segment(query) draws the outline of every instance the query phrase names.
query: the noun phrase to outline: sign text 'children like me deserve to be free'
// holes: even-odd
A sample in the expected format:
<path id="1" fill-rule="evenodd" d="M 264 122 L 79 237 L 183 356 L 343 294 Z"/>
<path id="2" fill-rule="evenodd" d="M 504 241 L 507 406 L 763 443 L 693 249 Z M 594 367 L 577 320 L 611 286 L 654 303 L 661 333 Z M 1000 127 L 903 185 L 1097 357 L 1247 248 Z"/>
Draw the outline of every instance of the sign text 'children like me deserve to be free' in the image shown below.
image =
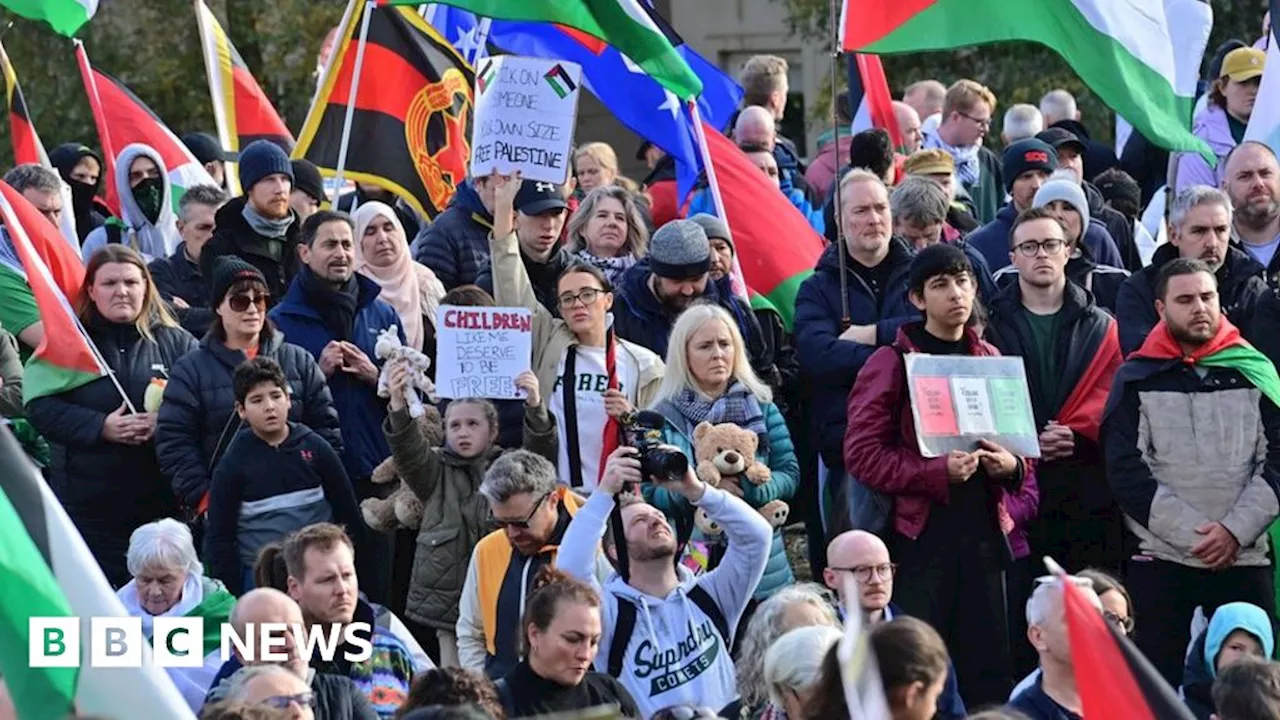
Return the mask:
<path id="1" fill-rule="evenodd" d="M 514 399 L 523 397 L 524 393 L 516 388 L 514 381 L 519 374 L 530 369 L 532 342 L 532 312 L 526 308 L 440 306 L 438 313 L 436 388 L 440 396 L 452 399 L 474 397 L 497 399 Z"/>

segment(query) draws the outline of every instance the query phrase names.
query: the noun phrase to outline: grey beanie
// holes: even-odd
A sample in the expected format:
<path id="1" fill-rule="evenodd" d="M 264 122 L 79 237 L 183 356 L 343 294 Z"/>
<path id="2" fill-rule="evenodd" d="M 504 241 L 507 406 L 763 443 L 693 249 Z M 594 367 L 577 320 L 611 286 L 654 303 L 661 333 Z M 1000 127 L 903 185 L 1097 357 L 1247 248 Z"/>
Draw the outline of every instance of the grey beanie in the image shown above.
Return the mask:
<path id="1" fill-rule="evenodd" d="M 653 275 L 673 280 L 683 280 L 696 278 L 707 273 L 710 266 L 710 247 L 706 232 L 699 223 L 684 219 L 676 219 L 666 223 L 655 232 L 650 241 L 648 262 Z"/>
<path id="2" fill-rule="evenodd" d="M 698 224 L 704 231 L 708 239 L 720 239 L 725 241 L 729 245 L 732 252 L 736 255 L 736 250 L 728 227 L 726 223 L 717 217 L 706 213 L 698 213 L 688 218 L 689 220 Z"/>
<path id="3" fill-rule="evenodd" d="M 1034 197 L 1031 207 L 1040 208 L 1045 207 L 1053 201 L 1062 200 L 1073 206 L 1080 215 L 1082 220 L 1081 225 L 1082 238 L 1087 233 L 1091 217 L 1087 199 L 1081 186 L 1072 179 L 1056 178 L 1048 181 L 1040 188 Z"/>

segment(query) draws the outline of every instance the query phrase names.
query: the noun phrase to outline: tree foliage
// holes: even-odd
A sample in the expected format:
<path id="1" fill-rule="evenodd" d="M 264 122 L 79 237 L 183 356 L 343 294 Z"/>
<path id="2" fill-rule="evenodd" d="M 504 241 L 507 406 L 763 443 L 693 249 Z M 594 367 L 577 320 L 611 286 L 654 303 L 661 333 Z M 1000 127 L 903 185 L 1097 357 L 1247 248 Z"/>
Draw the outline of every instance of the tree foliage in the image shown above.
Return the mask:
<path id="1" fill-rule="evenodd" d="M 193 4 L 180 0 L 102 0 L 97 16 L 79 33 L 93 65 L 123 82 L 178 135 L 191 131 L 216 132 Z M 295 135 L 304 121 L 315 90 L 317 55 L 324 37 L 341 19 L 346 3 L 342 0 L 206 0 L 254 75 Z M 48 150 L 69 140 L 100 147 L 70 40 L 54 33 L 47 26 L 0 11 L 0 28 L 8 27 L 1 38 L 17 73 L 33 122 Z M 8 122 L 0 123 L 0 161 L 5 168 L 13 164 Z"/>
<path id="2" fill-rule="evenodd" d="M 1043 94 L 1055 88 L 1065 88 L 1076 96 L 1084 123 L 1095 139 L 1109 143 L 1114 135 L 1114 117 L 1108 108 L 1087 88 L 1059 55 L 1045 47 L 1034 43 L 1013 42 L 948 51 L 883 56 L 882 60 L 894 97 L 900 97 L 903 88 L 915 81 L 934 78 L 947 85 L 961 78 L 972 78 L 990 87 L 998 98 L 997 123 L 1004 109 L 1015 103 L 1037 103 Z M 1213 0 L 1214 26 L 1206 55 L 1206 64 L 1217 46 L 1233 37 L 1250 44 L 1259 37 L 1267 0 Z M 830 45 L 830 22 L 831 6 L 829 0 L 773 0 L 785 4 L 792 31 L 808 41 Z M 825 101 L 812 107 L 830 107 Z M 998 143 L 998 126 L 993 132 Z"/>

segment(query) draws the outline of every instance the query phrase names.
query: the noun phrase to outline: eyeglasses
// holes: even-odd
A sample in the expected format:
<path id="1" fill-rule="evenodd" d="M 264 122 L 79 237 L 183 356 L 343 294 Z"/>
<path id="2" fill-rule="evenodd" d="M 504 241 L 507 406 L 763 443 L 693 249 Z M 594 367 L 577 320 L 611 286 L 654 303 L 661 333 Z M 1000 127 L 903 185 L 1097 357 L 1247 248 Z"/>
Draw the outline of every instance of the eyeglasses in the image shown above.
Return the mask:
<path id="1" fill-rule="evenodd" d="M 494 517 L 490 510 L 490 523 L 498 529 L 515 528 L 525 530 L 529 529 L 530 523 L 533 517 L 543 502 L 548 498 L 551 493 L 549 492 L 539 498 L 534 504 L 528 515 L 522 520 L 507 520 Z"/>
<path id="2" fill-rule="evenodd" d="M 894 563 L 885 563 L 887 564 L 870 565 L 866 565 L 851 567 L 831 567 L 832 570 L 849 572 L 853 574 L 856 580 L 860 583 L 866 583 L 871 581 L 874 574 L 884 579 L 890 579 L 895 576 L 899 566 Z"/>
<path id="3" fill-rule="evenodd" d="M 271 295 L 265 293 L 254 296 L 246 294 L 239 294 L 231 296 L 228 300 L 229 305 L 232 310 L 236 312 L 246 312 L 251 304 L 255 305 L 260 312 L 264 311 Z"/>
<path id="4" fill-rule="evenodd" d="M 1031 258 L 1037 257 L 1042 248 L 1047 256 L 1053 256 L 1059 253 L 1065 246 L 1065 241 L 1058 239 L 1049 239 L 1042 241 L 1028 241 L 1020 243 L 1015 246 L 1016 251 L 1024 257 Z"/>
<path id="5" fill-rule="evenodd" d="M 1130 634 L 1133 630 L 1134 624 L 1132 617 L 1122 617 L 1111 611 L 1103 611 L 1104 618 L 1119 631 L 1126 635 Z"/>
<path id="6" fill-rule="evenodd" d="M 991 118 L 984 119 L 980 119 L 963 112 L 957 110 L 956 112 L 962 116 L 973 122 L 981 128 L 985 129 L 989 129 L 992 124 Z"/>
<path id="7" fill-rule="evenodd" d="M 316 707 L 314 693 L 309 691 L 293 695 L 282 695 L 267 697 L 258 704 L 280 710 L 288 709 L 291 705 L 296 704 L 300 707 L 308 707 L 313 709 Z"/>
<path id="8" fill-rule="evenodd" d="M 576 302 L 581 301 L 583 306 L 588 306 L 593 304 L 601 294 L 605 292 L 604 290 L 595 288 L 586 288 L 575 294 L 566 293 L 558 297 L 559 306 L 563 308 L 568 308 L 573 306 Z"/>

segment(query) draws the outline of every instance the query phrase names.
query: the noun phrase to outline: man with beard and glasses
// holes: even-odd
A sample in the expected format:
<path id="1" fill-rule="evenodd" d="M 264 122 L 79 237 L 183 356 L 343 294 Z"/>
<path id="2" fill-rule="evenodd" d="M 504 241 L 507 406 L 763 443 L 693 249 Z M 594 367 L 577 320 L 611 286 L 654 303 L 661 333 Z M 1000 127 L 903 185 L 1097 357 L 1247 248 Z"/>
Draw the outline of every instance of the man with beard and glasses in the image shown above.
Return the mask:
<path id="1" fill-rule="evenodd" d="M 214 259 L 227 255 L 234 255 L 258 268 L 265 277 L 270 298 L 274 301 L 280 299 L 299 270 L 299 258 L 295 249 L 299 241 L 300 220 L 289 203 L 294 179 L 292 164 L 283 150 L 270 141 L 258 140 L 247 146 L 239 155 L 238 169 L 240 182 L 244 195 L 231 200 L 216 213 L 214 235 L 204 249 L 200 257 L 201 276 L 211 279 Z"/>
<path id="2" fill-rule="evenodd" d="M 401 325 L 393 306 L 379 299 L 380 286 L 368 277 L 355 273 L 354 228 L 351 218 L 343 213 L 324 210 L 315 213 L 302 225 L 301 242 L 295 247 L 303 266 L 269 317 L 289 341 L 306 349 L 316 358 L 327 380 L 341 421 L 344 446 L 342 453 L 343 464 L 360 500 L 374 496 L 371 473 L 391 452 L 380 426 L 387 415 L 386 404 L 375 392 L 381 367 L 375 359 L 374 343 L 380 331 Z M 386 604 L 390 584 L 392 535 L 368 533 L 369 552 L 361 547 L 360 568 L 371 601 Z M 401 342 L 405 342 L 402 328 L 398 330 Z"/>
<path id="3" fill-rule="evenodd" d="M 1280 512 L 1280 409 L 1280 380 L 1272 363 L 1242 339 L 1236 327 L 1221 314 L 1215 271 L 1199 260 L 1180 258 L 1163 265 L 1156 281 L 1156 309 L 1161 318 L 1140 348 L 1128 358 L 1116 374 L 1101 424 L 1107 475 L 1113 493 L 1138 544 L 1127 564 L 1126 581 L 1136 607 L 1142 608 L 1144 629 L 1136 644 L 1172 686 L 1180 681 L 1189 635 L 1189 620 L 1198 605 L 1209 615 L 1222 604 L 1239 601 L 1256 604 L 1273 617 L 1276 609 L 1270 543 L 1266 531 Z"/>
<path id="4" fill-rule="evenodd" d="M 677 539 L 663 511 L 622 490 L 654 479 L 643 477 L 637 449 L 621 446 L 610 455 L 598 487 L 569 524 L 560 545 L 556 566 L 600 591 L 603 634 L 595 660 L 596 670 L 615 676 L 632 695 L 645 718 L 672 704 L 687 703 L 723 708 L 738 699 L 731 649 L 734 631 L 764 572 L 771 546 L 772 528 L 745 502 L 699 480 L 690 465 L 683 476 L 661 484 L 699 508 L 723 528 L 730 542 L 721 563 L 713 570 L 696 578 L 675 562 Z M 595 577 L 597 548 L 603 535 L 605 554 L 621 568 L 602 587 Z M 624 537 L 616 537 L 610 518 L 617 502 Z M 618 542 L 626 543 L 621 553 Z"/>
<path id="5" fill-rule="evenodd" d="M 160 154 L 149 146 L 135 143 L 124 148 L 119 154 L 114 168 L 116 187 L 121 206 L 121 216 L 108 219 L 105 224 L 88 235 L 82 247 L 82 257 L 87 260 L 95 251 L 108 244 L 125 244 L 141 254 L 147 262 L 170 255 L 181 241 L 176 224 L 166 166 Z"/>
<path id="6" fill-rule="evenodd" d="M 1267 269 L 1268 284 L 1274 286 L 1280 282 L 1280 253 L 1275 252 L 1280 245 L 1280 164 L 1274 151 L 1264 143 L 1247 141 L 1234 148 L 1226 161 L 1222 186 L 1231 201 L 1234 211 L 1232 234 L 1233 244 L 1248 253 Z"/>
<path id="7" fill-rule="evenodd" d="M 703 228 L 692 220 L 676 219 L 659 228 L 651 238 L 648 256 L 626 271 L 619 284 L 614 309 L 614 329 L 618 336 L 649 349 L 661 356 L 666 357 L 669 334 L 677 316 L 694 303 L 703 299 L 723 306 L 735 319 L 751 352 L 753 367 L 759 367 L 756 349 L 760 347 L 761 330 L 748 304 L 734 295 L 720 292 L 709 276 L 712 259 L 710 242 Z"/>

